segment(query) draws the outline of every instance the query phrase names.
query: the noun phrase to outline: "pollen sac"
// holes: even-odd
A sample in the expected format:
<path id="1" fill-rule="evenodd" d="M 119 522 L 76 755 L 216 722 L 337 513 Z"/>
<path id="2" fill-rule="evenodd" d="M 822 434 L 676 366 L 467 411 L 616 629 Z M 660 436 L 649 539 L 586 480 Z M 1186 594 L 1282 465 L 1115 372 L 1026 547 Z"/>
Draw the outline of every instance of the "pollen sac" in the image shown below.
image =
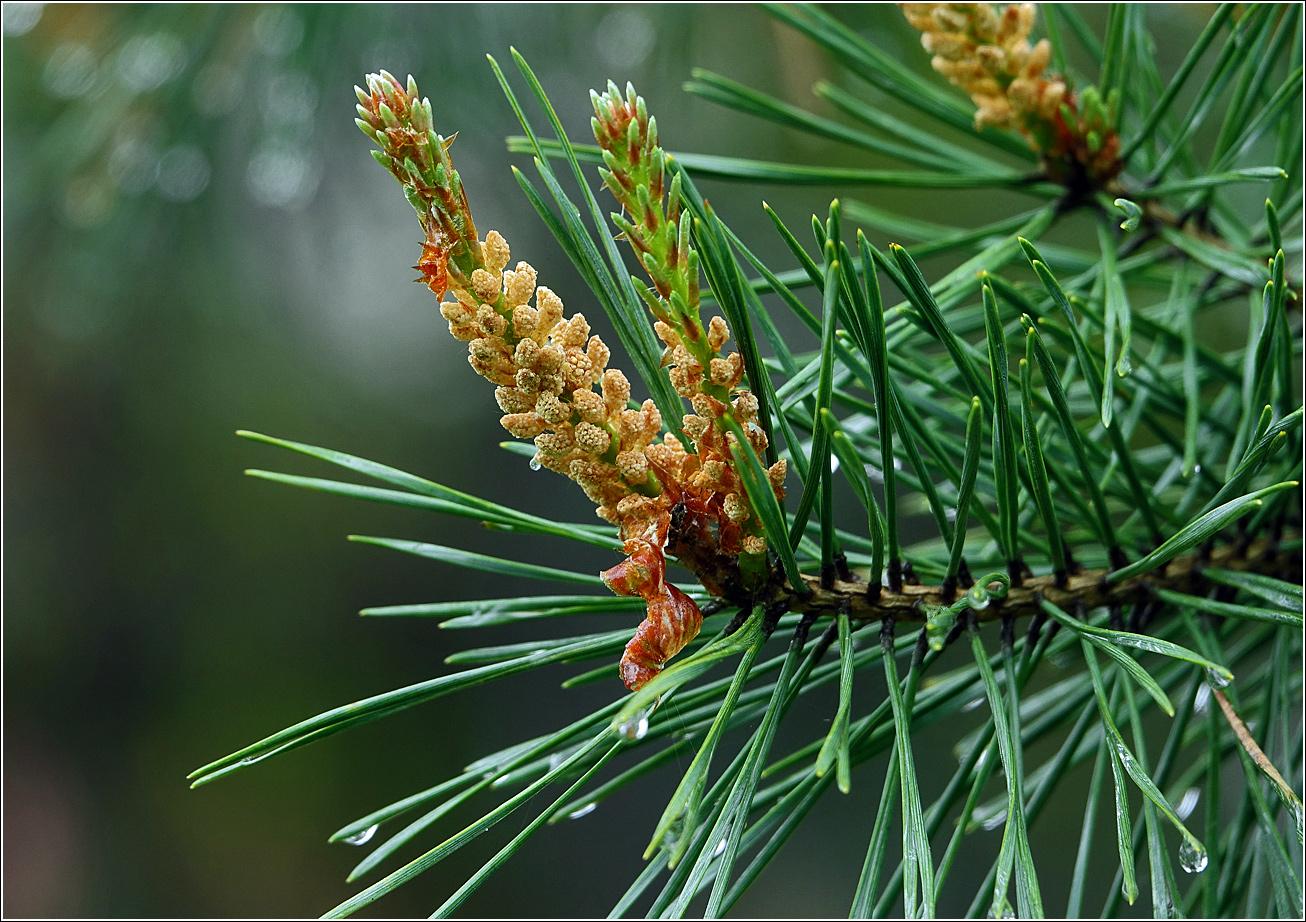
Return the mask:
<path id="1" fill-rule="evenodd" d="M 607 450 L 611 440 L 610 434 L 603 429 L 589 422 L 581 422 L 575 428 L 576 439 L 578 446 L 588 453 L 594 455 L 603 455 Z"/>
<path id="2" fill-rule="evenodd" d="M 483 336 L 492 337 L 502 337 L 507 328 L 507 321 L 491 307 L 484 305 L 476 312 L 476 323 Z"/>
<path id="3" fill-rule="evenodd" d="M 555 395 L 550 392 L 541 393 L 535 405 L 535 412 L 548 424 L 555 427 L 565 422 L 571 417 L 572 409 L 569 405 L 564 403 Z"/>
<path id="4" fill-rule="evenodd" d="M 551 330 L 561 319 L 563 311 L 563 304 L 560 298 L 548 288 L 541 286 L 536 291 L 536 303 L 539 314 L 539 328 L 545 330 Z"/>
<path id="5" fill-rule="evenodd" d="M 563 374 L 567 385 L 573 388 L 589 385 L 592 381 L 592 367 L 587 356 L 578 350 L 572 349 L 566 353 L 566 363 L 563 368 Z"/>
<path id="6" fill-rule="evenodd" d="M 536 405 L 529 395 L 514 387 L 501 386 L 496 388 L 495 393 L 496 401 L 503 412 L 509 414 L 529 412 Z"/>
<path id="7" fill-rule="evenodd" d="M 737 417 L 743 422 L 752 422 L 756 420 L 759 407 L 758 398 L 750 391 L 744 391 L 737 396 L 732 403 Z"/>
<path id="8" fill-rule="evenodd" d="M 525 304 L 529 301 L 535 286 L 536 272 L 533 267 L 524 262 L 518 262 L 515 272 L 504 273 L 504 287 L 507 305 L 514 307 Z"/>
<path id="9" fill-rule="evenodd" d="M 563 458 L 569 455 L 575 448 L 575 443 L 572 429 L 564 429 L 557 432 L 544 432 L 535 438 L 535 443 L 541 454 L 559 458 Z"/>
<path id="10" fill-rule="evenodd" d="M 637 484 L 644 482 L 647 478 L 649 469 L 647 458 L 642 452 L 632 451 L 624 451 L 617 454 L 616 465 L 626 483 Z"/>
<path id="11" fill-rule="evenodd" d="M 480 301 L 487 303 L 493 303 L 498 300 L 500 293 L 500 283 L 496 276 L 483 269 L 476 269 L 473 273 L 472 278 L 473 290 Z"/>
<path id="12" fill-rule="evenodd" d="M 751 517 L 751 512 L 746 501 L 737 493 L 728 493 L 723 503 L 724 512 L 730 520 L 739 523 L 747 521 Z"/>
<path id="13" fill-rule="evenodd" d="M 708 327 L 708 343 L 713 352 L 719 352 L 724 344 L 729 338 L 730 332 L 726 321 L 718 315 L 712 318 Z"/>
<path id="14" fill-rule="evenodd" d="M 693 438 L 696 442 L 702 440 L 711 426 L 711 421 L 701 416 L 694 414 L 686 414 L 682 419 L 682 427 L 686 434 Z"/>
<path id="15" fill-rule="evenodd" d="M 781 459 L 771 466 L 767 471 L 768 480 L 777 497 L 783 501 L 785 494 L 784 483 L 787 472 L 787 461 Z"/>
<path id="16" fill-rule="evenodd" d="M 609 369 L 602 374 L 602 390 L 604 402 L 610 412 L 616 412 L 625 408 L 629 402 L 631 391 L 629 382 L 623 373 L 617 369 Z"/>
<path id="17" fill-rule="evenodd" d="M 510 258 L 510 249 L 506 240 L 496 230 L 492 230 L 487 234 L 483 249 L 486 267 L 489 272 L 496 274 L 501 273 L 508 263 Z"/>
<path id="18" fill-rule="evenodd" d="M 596 335 L 590 337 L 586 349 L 586 355 L 590 362 L 592 369 L 601 374 L 606 367 L 610 358 L 610 350 L 601 339 Z"/>
<path id="19" fill-rule="evenodd" d="M 501 425 L 516 438 L 533 438 L 544 430 L 546 422 L 534 413 L 521 413 L 517 414 L 507 414 L 501 417 Z"/>
<path id="20" fill-rule="evenodd" d="M 514 349 L 514 360 L 519 368 L 530 368 L 534 366 L 540 355 L 541 349 L 538 343 L 531 339 L 522 339 Z"/>
<path id="21" fill-rule="evenodd" d="M 561 331 L 555 331 L 555 336 L 561 345 L 565 347 L 578 348 L 584 346 L 589 335 L 590 328 L 583 314 L 577 313 L 569 320 Z"/>
<path id="22" fill-rule="evenodd" d="M 607 413 L 607 408 L 602 397 L 591 389 L 575 389 L 572 393 L 572 401 L 573 405 L 583 421 L 596 424 L 605 420 Z"/>
<path id="23" fill-rule="evenodd" d="M 512 312 L 512 321 L 515 334 L 521 337 L 533 337 L 538 327 L 539 316 L 537 310 L 527 305 L 517 305 Z"/>

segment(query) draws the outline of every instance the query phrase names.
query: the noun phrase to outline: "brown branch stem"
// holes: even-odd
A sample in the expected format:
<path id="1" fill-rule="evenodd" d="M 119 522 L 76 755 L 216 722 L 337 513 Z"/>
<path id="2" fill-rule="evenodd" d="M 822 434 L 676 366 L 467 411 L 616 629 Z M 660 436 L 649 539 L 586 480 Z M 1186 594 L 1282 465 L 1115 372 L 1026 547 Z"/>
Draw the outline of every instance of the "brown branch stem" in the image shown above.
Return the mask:
<path id="1" fill-rule="evenodd" d="M 987 608 L 976 613 L 980 621 L 998 620 L 1006 616 L 1020 617 L 1037 613 L 1042 599 L 1069 611 L 1127 604 L 1148 598 L 1155 587 L 1178 591 L 1199 591 L 1204 587 L 1200 571 L 1207 566 L 1239 571 L 1248 571 L 1300 581 L 1303 565 L 1300 554 L 1280 552 L 1274 538 L 1261 538 L 1241 549 L 1236 542 L 1216 548 L 1206 555 L 1198 553 L 1178 557 L 1152 571 L 1111 584 L 1105 582 L 1110 569 L 1085 570 L 1069 577 L 1060 588 L 1052 575 L 1028 578 L 1019 586 L 1012 586 L 1004 599 L 993 601 Z M 777 592 L 778 599 L 785 600 L 791 612 L 813 612 L 833 616 L 847 603 L 850 616 L 858 620 L 881 620 L 887 617 L 897 622 L 923 622 L 926 617 L 926 605 L 948 605 L 938 586 L 904 585 L 898 593 L 882 588 L 877 600 L 869 598 L 866 583 L 835 580 L 829 588 L 822 588 L 820 576 L 802 575 L 811 594 L 803 596 L 786 582 Z"/>

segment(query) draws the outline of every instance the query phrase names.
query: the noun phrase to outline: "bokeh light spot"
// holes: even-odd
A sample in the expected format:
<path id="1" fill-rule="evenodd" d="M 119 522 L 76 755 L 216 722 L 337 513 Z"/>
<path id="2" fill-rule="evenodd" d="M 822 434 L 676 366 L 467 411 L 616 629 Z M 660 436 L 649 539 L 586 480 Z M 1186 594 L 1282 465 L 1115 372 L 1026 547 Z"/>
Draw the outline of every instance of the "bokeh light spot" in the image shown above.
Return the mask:
<path id="1" fill-rule="evenodd" d="M 318 91 L 307 74 L 297 71 L 287 71 L 273 76 L 263 82 L 263 94 L 260 102 L 264 117 L 268 122 L 280 125 L 293 124 L 301 125 L 311 120 L 318 103 Z"/>
<path id="2" fill-rule="evenodd" d="M 40 20 L 43 10 L 44 4 L 32 2 L 5 2 L 2 8 L 3 33 L 7 36 L 21 36 L 32 30 Z"/>
<path id="3" fill-rule="evenodd" d="M 127 88 L 139 93 L 152 91 L 177 76 L 185 67 L 185 51 L 180 40 L 171 34 L 159 32 L 148 35 L 134 36 L 125 43 L 117 55 L 116 68 L 119 79 Z"/>
<path id="4" fill-rule="evenodd" d="M 192 100 L 197 111 L 203 115 L 213 117 L 227 114 L 233 111 L 239 102 L 243 92 L 243 79 L 239 71 L 224 63 L 216 63 L 205 66 L 196 77 L 192 87 Z"/>
<path id="5" fill-rule="evenodd" d="M 106 165 L 106 173 L 113 184 L 124 194 L 133 195 L 143 192 L 154 184 L 158 171 L 158 153 L 155 145 L 137 134 L 129 133 L 115 142 Z"/>
<path id="6" fill-rule="evenodd" d="M 619 6 L 603 17 L 596 31 L 596 43 L 600 58 L 612 67 L 631 68 L 641 65 L 652 52 L 656 41 L 656 28 L 646 13 L 632 6 Z"/>
<path id="7" fill-rule="evenodd" d="M 91 228 L 101 225 L 111 213 L 116 199 L 116 191 L 105 176 L 86 174 L 75 178 L 67 186 L 64 198 L 64 212 L 69 221 L 81 228 Z"/>
<path id="8" fill-rule="evenodd" d="M 301 42 L 304 30 L 303 22 L 296 13 L 284 6 L 268 7 L 258 15 L 253 24 L 252 31 L 255 41 L 262 52 L 272 57 L 282 57 L 294 50 Z"/>
<path id="9" fill-rule="evenodd" d="M 247 171 L 247 185 L 252 196 L 258 203 L 272 207 L 294 209 L 301 207 L 310 200 L 317 187 L 320 177 L 317 165 L 299 150 L 281 146 L 270 146 L 257 151 L 251 158 Z"/>
<path id="10" fill-rule="evenodd" d="M 211 172 L 208 159 L 200 149 L 192 144 L 177 144 L 165 151 L 158 163 L 157 189 L 164 198 L 176 202 L 187 202 L 197 197 L 208 185 Z"/>
<path id="11" fill-rule="evenodd" d="M 96 82 L 97 61 L 91 50 L 84 44 L 69 41 L 55 48 L 47 62 L 43 75 L 44 85 L 51 94 L 59 98 L 70 99 L 79 97 L 90 91 Z"/>

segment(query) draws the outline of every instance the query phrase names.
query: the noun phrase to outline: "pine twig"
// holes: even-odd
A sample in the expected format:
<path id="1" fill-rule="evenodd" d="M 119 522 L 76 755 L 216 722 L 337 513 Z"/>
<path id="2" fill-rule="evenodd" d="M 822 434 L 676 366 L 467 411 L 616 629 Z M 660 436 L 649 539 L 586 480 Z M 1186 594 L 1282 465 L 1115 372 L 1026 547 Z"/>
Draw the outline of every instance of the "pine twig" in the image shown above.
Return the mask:
<path id="1" fill-rule="evenodd" d="M 1243 554 L 1235 543 L 1221 546 L 1206 554 L 1200 552 L 1176 558 L 1159 569 L 1111 584 L 1104 581 L 1110 569 L 1084 570 L 1068 578 L 1064 588 L 1058 588 L 1053 575 L 1030 577 L 1020 585 L 1012 585 L 1005 598 L 976 613 L 980 621 L 1000 620 L 1005 616 L 1021 617 L 1037 613 L 1042 599 L 1068 610 L 1078 606 L 1087 609 L 1105 606 L 1120 606 L 1149 596 L 1155 588 L 1189 592 L 1203 586 L 1202 570 L 1207 566 L 1301 581 L 1302 561 L 1298 554 L 1278 552 L 1278 542 L 1266 537 L 1253 542 Z M 804 574 L 803 578 L 811 594 L 802 596 L 787 583 L 777 591 L 787 599 L 790 611 L 834 616 L 845 603 L 853 620 L 880 620 L 887 617 L 900 622 L 923 622 L 928 605 L 947 605 L 938 585 L 903 585 L 900 591 L 883 590 L 876 601 L 868 597 L 865 584 L 838 580 L 828 589 L 822 588 L 820 577 Z"/>

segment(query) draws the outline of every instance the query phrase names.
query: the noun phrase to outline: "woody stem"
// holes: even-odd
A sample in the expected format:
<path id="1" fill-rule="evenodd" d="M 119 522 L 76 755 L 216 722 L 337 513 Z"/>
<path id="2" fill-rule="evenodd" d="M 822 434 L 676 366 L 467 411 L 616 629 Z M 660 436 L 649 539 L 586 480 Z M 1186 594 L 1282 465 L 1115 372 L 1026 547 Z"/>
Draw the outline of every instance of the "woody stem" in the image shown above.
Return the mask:
<path id="1" fill-rule="evenodd" d="M 1110 584 L 1105 581 L 1110 569 L 1085 570 L 1067 578 L 1061 587 L 1053 575 L 1028 578 L 1019 586 L 1012 585 L 1005 598 L 993 600 L 988 607 L 975 613 L 981 622 L 1040 613 L 1043 599 L 1067 611 L 1130 604 L 1148 599 L 1156 588 L 1180 592 L 1203 591 L 1202 569 L 1209 567 L 1255 573 L 1301 582 L 1302 562 L 1298 553 L 1280 553 L 1278 540 L 1263 537 L 1242 548 L 1236 542 L 1219 547 L 1206 555 L 1199 553 L 1178 557 L 1150 572 Z M 924 622 L 928 605 L 949 605 L 937 586 L 905 585 L 896 593 L 883 587 L 878 599 L 870 600 L 866 584 L 837 580 L 828 588 L 822 588 L 820 576 L 802 575 L 811 594 L 802 596 L 786 583 L 779 588 L 776 599 L 786 601 L 789 611 L 835 616 L 847 604 L 850 617 L 857 620 L 881 620 L 887 617 L 898 622 Z"/>

